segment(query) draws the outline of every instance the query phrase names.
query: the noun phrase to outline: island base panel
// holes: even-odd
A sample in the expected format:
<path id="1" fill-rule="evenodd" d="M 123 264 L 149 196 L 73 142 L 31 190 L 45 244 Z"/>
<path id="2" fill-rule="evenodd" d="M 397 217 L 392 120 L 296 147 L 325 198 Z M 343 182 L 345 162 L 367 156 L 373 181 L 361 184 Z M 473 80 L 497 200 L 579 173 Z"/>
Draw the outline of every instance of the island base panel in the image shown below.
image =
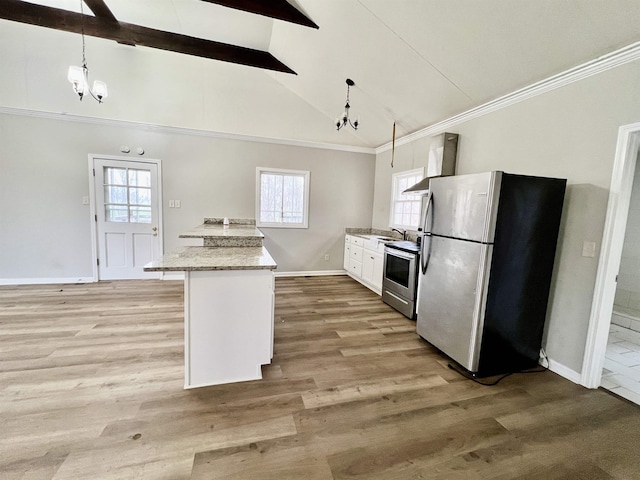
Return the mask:
<path id="1" fill-rule="evenodd" d="M 272 356 L 273 334 L 274 278 L 272 270 L 225 270 L 221 271 L 189 271 L 185 273 L 185 388 L 190 388 L 261 379 L 261 365 L 269 364 Z"/>

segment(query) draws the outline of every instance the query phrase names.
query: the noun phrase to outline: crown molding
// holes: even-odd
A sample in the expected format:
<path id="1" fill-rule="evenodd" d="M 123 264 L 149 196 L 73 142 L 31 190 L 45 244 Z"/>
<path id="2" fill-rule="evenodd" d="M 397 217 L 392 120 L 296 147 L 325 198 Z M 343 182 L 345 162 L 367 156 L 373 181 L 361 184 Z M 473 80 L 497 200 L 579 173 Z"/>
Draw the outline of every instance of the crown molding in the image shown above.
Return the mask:
<path id="1" fill-rule="evenodd" d="M 410 143 L 418 139 L 443 133 L 452 127 L 465 122 L 488 114 L 573 83 L 634 61 L 640 60 L 640 41 L 627 46 L 555 75 L 466 111 L 395 140 L 395 147 Z M 389 142 L 374 149 L 377 154 L 390 150 L 393 144 Z"/>
<path id="2" fill-rule="evenodd" d="M 88 124 L 126 128 L 138 128 L 153 132 L 206 137 L 253 142 L 329 150 L 334 150 L 355 153 L 361 153 L 375 155 L 376 151 L 374 148 L 296 140 L 248 135 L 172 126 L 125 120 L 111 119 L 62 113 L 35 110 L 4 106 L 0 106 L 0 114 L 31 117 Z"/>

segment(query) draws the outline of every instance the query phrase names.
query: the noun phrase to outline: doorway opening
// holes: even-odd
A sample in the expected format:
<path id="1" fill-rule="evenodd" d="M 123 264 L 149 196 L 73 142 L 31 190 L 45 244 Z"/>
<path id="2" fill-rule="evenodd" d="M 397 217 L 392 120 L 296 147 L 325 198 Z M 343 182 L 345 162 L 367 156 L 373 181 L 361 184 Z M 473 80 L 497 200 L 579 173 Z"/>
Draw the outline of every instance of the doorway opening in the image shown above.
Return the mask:
<path id="1" fill-rule="evenodd" d="M 637 156 L 620 264 L 615 293 L 613 308 L 601 382 L 602 387 L 640 405 L 640 171 L 640 163 Z"/>
<path id="2" fill-rule="evenodd" d="M 143 272 L 144 265 L 163 253 L 162 237 L 161 162 L 153 159 L 135 160 L 125 157 L 89 155 L 89 182 L 90 186 L 92 235 L 94 246 L 94 280 L 161 278 L 161 272 Z"/>
<path id="3" fill-rule="evenodd" d="M 640 123 L 620 127 L 613 169 L 600 258 L 597 274 L 581 377 L 581 383 L 588 388 L 607 387 L 607 381 L 603 382 L 603 371 L 610 333 L 612 316 L 627 224 L 632 195 L 634 178 L 640 150 Z M 612 336 L 612 343 L 616 343 L 617 338 Z M 617 331 L 615 323 L 613 329 Z"/>

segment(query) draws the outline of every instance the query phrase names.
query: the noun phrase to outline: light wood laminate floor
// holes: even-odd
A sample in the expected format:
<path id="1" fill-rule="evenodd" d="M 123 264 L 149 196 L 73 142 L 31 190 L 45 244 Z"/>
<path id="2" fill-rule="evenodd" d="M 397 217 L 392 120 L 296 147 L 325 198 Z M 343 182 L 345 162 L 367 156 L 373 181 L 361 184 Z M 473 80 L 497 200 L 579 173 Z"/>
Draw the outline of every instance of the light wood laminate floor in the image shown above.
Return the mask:
<path id="1" fill-rule="evenodd" d="M 415 334 L 415 324 L 381 302 L 378 296 L 347 277 L 277 278 L 274 363 L 264 368 L 264 380 L 183 391 L 183 282 L 123 281 L 83 285 L 0 287 L 0 479 L 119 479 L 305 479 L 447 479 L 640 479 L 640 408 L 603 391 L 584 389 L 550 372 L 512 375 L 493 387 L 478 385 L 448 368 L 446 359 Z"/>

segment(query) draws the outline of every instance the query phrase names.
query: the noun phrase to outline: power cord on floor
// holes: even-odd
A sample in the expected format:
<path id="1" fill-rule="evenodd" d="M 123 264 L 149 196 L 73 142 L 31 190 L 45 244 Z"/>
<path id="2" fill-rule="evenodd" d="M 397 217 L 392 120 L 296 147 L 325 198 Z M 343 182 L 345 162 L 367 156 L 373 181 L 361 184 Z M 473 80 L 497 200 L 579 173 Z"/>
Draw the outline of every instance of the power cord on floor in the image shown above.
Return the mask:
<path id="1" fill-rule="evenodd" d="M 534 370 L 524 370 L 515 372 L 511 372 L 504 374 L 493 382 L 483 382 L 465 370 L 463 370 L 455 366 L 451 363 L 448 363 L 448 367 L 458 373 L 464 377 L 477 383 L 484 386 L 494 386 L 507 377 L 517 373 L 542 373 L 548 370 L 549 360 L 545 351 L 541 348 L 541 354 L 543 355 L 545 362 L 547 366 L 542 365 L 541 368 Z"/>
<path id="2" fill-rule="evenodd" d="M 505 374 L 499 378 L 495 381 L 490 383 L 486 383 L 479 380 L 472 375 L 467 372 L 460 369 L 456 367 L 452 364 L 448 362 L 448 367 L 458 373 L 464 377 L 477 383 L 481 385 L 488 386 L 492 386 L 497 385 L 500 381 L 509 376 L 514 372 L 512 372 Z"/>

